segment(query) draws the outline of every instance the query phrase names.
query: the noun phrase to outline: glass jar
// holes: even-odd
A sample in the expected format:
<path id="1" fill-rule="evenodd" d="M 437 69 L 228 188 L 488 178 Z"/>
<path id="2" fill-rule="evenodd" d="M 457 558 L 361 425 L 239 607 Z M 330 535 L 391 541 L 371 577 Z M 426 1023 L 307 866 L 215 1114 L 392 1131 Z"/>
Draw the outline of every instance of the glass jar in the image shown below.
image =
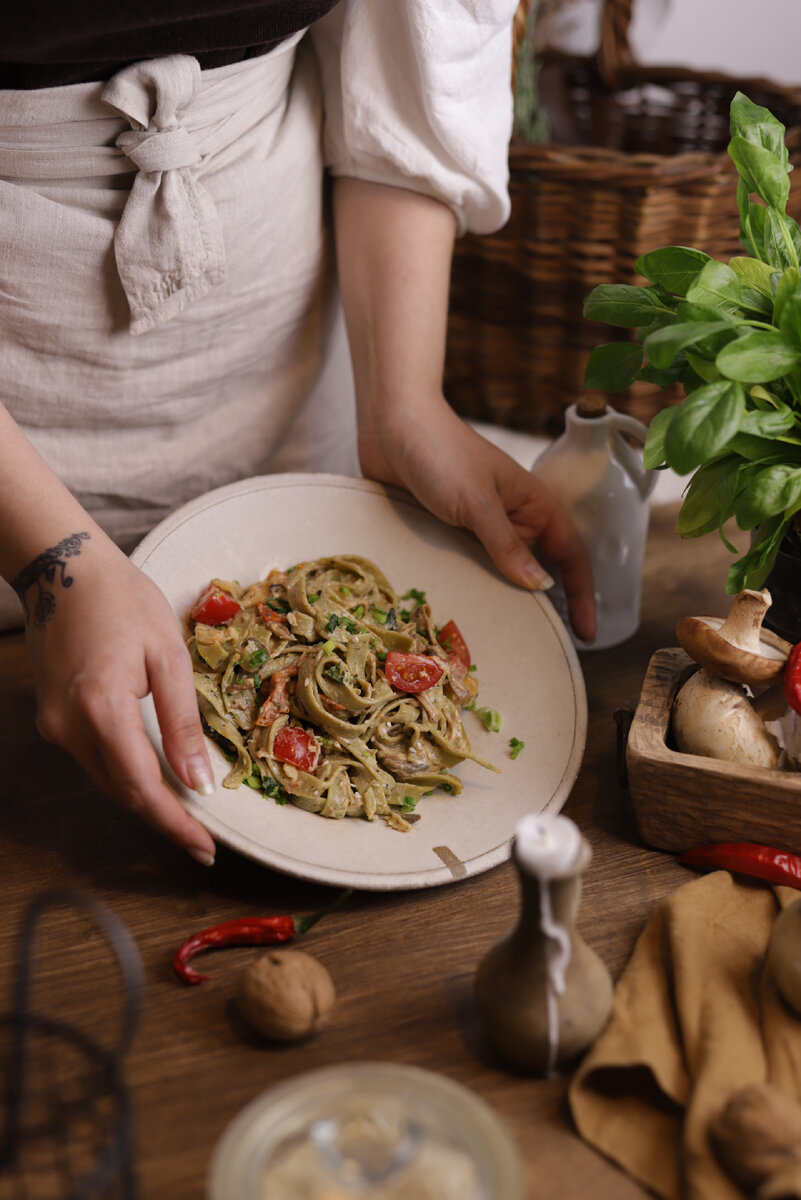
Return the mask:
<path id="1" fill-rule="evenodd" d="M 379 1062 L 334 1066 L 303 1074 L 271 1089 L 249 1104 L 225 1131 L 215 1150 L 210 1167 L 208 1200 L 397 1200 L 522 1200 L 520 1160 L 513 1142 L 494 1112 L 473 1092 L 438 1074 L 415 1067 Z"/>

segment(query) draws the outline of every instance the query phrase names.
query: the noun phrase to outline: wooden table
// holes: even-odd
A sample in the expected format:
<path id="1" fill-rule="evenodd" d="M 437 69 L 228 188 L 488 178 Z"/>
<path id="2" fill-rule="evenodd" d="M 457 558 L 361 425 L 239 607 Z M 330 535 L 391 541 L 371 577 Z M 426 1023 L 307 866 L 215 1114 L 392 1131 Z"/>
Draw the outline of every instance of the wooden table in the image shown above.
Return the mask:
<path id="1" fill-rule="evenodd" d="M 330 889 L 285 878 L 220 847 L 215 868 L 204 869 L 98 793 L 68 755 L 42 742 L 34 728 L 35 707 L 22 634 L 0 636 L 0 875 L 4 908 L 0 940 L 0 1007 L 7 1009 L 20 911 L 43 888 L 68 885 L 89 889 L 125 921 L 139 946 L 146 973 L 145 1004 L 126 1072 L 133 1110 L 140 1200 L 201 1198 L 212 1147 L 236 1113 L 265 1089 L 303 1071 L 348 1060 L 389 1060 L 437 1070 L 473 1089 L 500 1114 L 522 1151 L 527 1195 L 542 1200 L 628 1200 L 646 1193 L 576 1136 L 566 1106 L 566 1081 L 529 1079 L 506 1070 L 483 1042 L 472 1004 L 473 971 L 491 943 L 508 931 L 517 911 L 516 876 L 509 864 L 455 885 L 408 893 L 354 895 L 342 911 L 311 933 L 305 946 L 330 968 L 339 995 L 329 1027 L 311 1042 L 277 1047 L 243 1035 L 232 1001 L 236 976 L 253 949 L 233 949 L 207 960 L 211 982 L 193 990 L 177 984 L 170 967 L 172 952 L 188 933 L 214 922 L 256 912 L 311 911 L 332 898 Z M 651 653 L 675 643 L 674 624 L 683 613 L 725 613 L 724 580 L 730 556 L 715 535 L 684 543 L 674 533 L 675 506 L 653 511 L 644 578 L 642 627 L 624 646 L 581 654 L 588 695 L 589 727 L 584 764 L 564 811 L 576 821 L 594 848 L 593 863 L 585 877 L 579 929 L 618 977 L 655 902 L 690 877 L 669 855 L 647 848 L 638 839 L 627 798 L 617 779 L 615 708 L 636 701 Z M 79 1022 L 94 1036 L 111 1036 L 117 1011 L 115 978 L 109 958 L 81 915 L 67 908 L 50 917 L 38 944 L 39 994 L 65 1020 Z"/>

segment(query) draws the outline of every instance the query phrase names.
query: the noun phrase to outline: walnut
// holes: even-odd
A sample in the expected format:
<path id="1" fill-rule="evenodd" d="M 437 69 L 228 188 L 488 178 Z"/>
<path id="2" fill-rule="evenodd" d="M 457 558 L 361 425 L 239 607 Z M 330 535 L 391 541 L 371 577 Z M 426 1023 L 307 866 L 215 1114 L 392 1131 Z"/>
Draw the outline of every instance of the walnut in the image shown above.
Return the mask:
<path id="1" fill-rule="evenodd" d="M 296 949 L 272 949 L 249 962 L 240 976 L 236 996 L 237 1005 L 247 1022 L 258 1032 L 274 1040 L 289 1041 L 315 1034 L 326 1022 L 335 999 L 335 989 L 328 970 L 310 954 Z"/>
<path id="2" fill-rule="evenodd" d="M 801 1106 L 792 1098 L 768 1083 L 749 1085 L 735 1094 L 711 1123 L 709 1137 L 717 1159 L 731 1179 L 747 1192 L 751 1192 L 770 1176 L 796 1158 L 801 1158 Z"/>

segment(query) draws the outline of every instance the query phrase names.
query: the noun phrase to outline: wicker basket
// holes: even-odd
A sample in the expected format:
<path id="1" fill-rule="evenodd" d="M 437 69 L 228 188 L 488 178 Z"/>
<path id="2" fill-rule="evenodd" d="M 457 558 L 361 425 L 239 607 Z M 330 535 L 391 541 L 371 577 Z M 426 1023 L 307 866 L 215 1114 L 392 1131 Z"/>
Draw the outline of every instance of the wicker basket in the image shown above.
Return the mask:
<path id="1" fill-rule="evenodd" d="M 464 416 L 551 436 L 562 431 L 564 410 L 579 394 L 589 351 L 597 344 L 632 335 L 583 319 L 583 301 L 598 283 L 641 283 L 632 266 L 640 254 L 670 244 L 694 246 L 721 260 L 741 252 L 736 194 L 736 171 L 727 153 L 730 101 L 738 89 L 769 109 L 787 126 L 791 161 L 801 165 L 801 91 L 759 79 L 737 79 L 718 73 L 699 73 L 676 67 L 642 67 L 634 63 L 628 40 L 632 0 L 604 0 L 599 53 L 592 60 L 549 52 L 540 74 L 540 90 L 555 141 L 539 145 L 514 137 L 510 149 L 511 218 L 499 233 L 481 237 L 468 235 L 457 242 L 453 266 L 444 391 L 456 410 Z M 611 399 L 616 408 L 648 422 L 655 412 L 680 396 L 640 383 Z M 801 219 L 801 187 L 792 191 L 787 212 Z"/>

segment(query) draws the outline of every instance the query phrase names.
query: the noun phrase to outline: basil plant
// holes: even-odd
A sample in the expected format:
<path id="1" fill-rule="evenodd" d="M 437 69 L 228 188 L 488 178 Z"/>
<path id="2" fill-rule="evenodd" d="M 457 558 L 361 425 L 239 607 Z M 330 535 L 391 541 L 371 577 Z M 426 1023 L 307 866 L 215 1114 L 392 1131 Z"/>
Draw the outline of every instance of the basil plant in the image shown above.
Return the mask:
<path id="1" fill-rule="evenodd" d="M 717 529 L 729 549 L 736 554 L 721 528 L 733 516 L 741 529 L 753 531 L 750 549 L 731 566 L 726 583 L 727 593 L 761 587 L 801 505 L 801 229 L 786 213 L 791 171 L 783 124 L 740 92 L 731 103 L 731 140 L 727 149 L 738 170 L 737 199 L 743 255 L 722 263 L 699 250 L 673 245 L 640 256 L 634 267 L 649 286 L 601 285 L 585 301 L 584 314 L 589 319 L 635 330 L 635 339 L 596 347 L 588 360 L 584 385 L 615 393 L 637 380 L 682 385 L 686 399 L 659 412 L 650 423 L 643 458 L 648 468 L 670 467 L 680 475 L 691 475 L 678 516 L 677 530 L 683 537 L 697 537 Z"/>

